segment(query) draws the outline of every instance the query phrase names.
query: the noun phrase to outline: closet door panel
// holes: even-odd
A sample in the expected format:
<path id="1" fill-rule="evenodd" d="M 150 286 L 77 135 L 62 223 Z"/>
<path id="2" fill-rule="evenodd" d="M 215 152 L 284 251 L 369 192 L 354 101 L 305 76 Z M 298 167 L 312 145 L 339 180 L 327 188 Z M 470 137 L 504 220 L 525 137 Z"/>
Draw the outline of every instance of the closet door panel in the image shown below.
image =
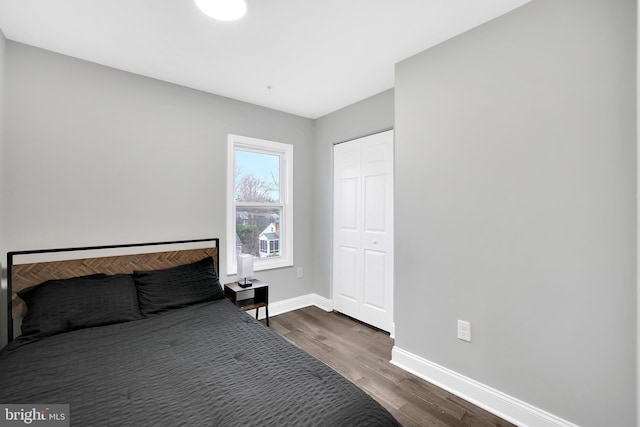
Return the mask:
<path id="1" fill-rule="evenodd" d="M 381 133 L 334 146 L 334 212 L 333 245 L 333 302 L 336 310 L 387 331 L 393 331 L 393 130 Z"/>

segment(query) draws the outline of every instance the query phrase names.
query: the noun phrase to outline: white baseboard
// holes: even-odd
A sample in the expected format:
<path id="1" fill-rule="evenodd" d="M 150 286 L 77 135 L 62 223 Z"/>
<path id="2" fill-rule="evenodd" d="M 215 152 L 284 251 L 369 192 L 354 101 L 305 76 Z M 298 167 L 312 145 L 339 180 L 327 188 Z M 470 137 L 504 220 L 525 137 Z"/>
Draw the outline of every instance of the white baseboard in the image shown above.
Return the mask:
<path id="1" fill-rule="evenodd" d="M 310 306 L 316 306 L 326 311 L 333 311 L 333 305 L 332 300 L 323 297 L 314 293 L 272 303 L 269 303 L 269 313 L 270 317 L 285 313 L 291 311 Z M 266 309 L 260 309 L 258 318 L 263 320 L 266 316 Z M 247 313 L 255 318 L 255 310 L 248 310 Z"/>
<path id="2" fill-rule="evenodd" d="M 472 403 L 506 420 L 523 427 L 579 427 L 572 423 L 476 381 L 404 350 L 394 345 L 391 363 Z"/>
<path id="3" fill-rule="evenodd" d="M 325 311 L 329 312 L 333 311 L 334 307 L 333 306 L 333 301 L 331 300 L 316 294 L 311 294 L 314 300 L 313 305 L 324 310 Z"/>

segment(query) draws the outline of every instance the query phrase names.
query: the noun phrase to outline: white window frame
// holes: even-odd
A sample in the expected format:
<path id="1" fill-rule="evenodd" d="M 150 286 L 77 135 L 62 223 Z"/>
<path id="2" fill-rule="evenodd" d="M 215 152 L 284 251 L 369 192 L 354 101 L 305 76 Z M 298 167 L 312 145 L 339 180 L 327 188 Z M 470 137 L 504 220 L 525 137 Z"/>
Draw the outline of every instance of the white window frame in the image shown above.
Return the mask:
<path id="1" fill-rule="evenodd" d="M 229 134 L 227 152 L 227 242 L 226 246 L 227 260 L 227 275 L 237 275 L 236 228 L 235 169 L 235 150 L 239 149 L 267 154 L 280 156 L 280 193 L 282 210 L 280 218 L 280 256 L 264 258 L 254 257 L 254 271 L 258 271 L 293 266 L 293 145 L 237 135 Z M 252 205 L 258 206 L 261 204 L 257 203 Z"/>

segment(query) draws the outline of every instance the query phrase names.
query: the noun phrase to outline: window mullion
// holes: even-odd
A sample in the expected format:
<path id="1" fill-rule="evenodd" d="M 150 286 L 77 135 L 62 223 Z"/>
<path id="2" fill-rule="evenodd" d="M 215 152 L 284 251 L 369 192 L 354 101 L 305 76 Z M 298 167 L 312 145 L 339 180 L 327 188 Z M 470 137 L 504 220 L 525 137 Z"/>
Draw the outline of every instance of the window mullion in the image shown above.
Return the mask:
<path id="1" fill-rule="evenodd" d="M 268 208 L 281 208 L 285 205 L 282 203 L 273 203 L 251 202 L 240 202 L 236 201 L 235 204 L 236 207 L 247 207 Z"/>

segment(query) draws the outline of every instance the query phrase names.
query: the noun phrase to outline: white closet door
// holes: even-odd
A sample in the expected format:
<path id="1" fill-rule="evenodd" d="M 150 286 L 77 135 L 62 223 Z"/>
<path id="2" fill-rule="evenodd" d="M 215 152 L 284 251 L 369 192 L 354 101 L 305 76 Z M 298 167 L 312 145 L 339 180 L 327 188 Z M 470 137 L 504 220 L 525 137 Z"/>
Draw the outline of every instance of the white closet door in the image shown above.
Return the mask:
<path id="1" fill-rule="evenodd" d="M 380 133 L 334 146 L 334 212 L 333 253 L 333 300 L 335 310 L 392 333 L 393 323 L 393 130 Z"/>

